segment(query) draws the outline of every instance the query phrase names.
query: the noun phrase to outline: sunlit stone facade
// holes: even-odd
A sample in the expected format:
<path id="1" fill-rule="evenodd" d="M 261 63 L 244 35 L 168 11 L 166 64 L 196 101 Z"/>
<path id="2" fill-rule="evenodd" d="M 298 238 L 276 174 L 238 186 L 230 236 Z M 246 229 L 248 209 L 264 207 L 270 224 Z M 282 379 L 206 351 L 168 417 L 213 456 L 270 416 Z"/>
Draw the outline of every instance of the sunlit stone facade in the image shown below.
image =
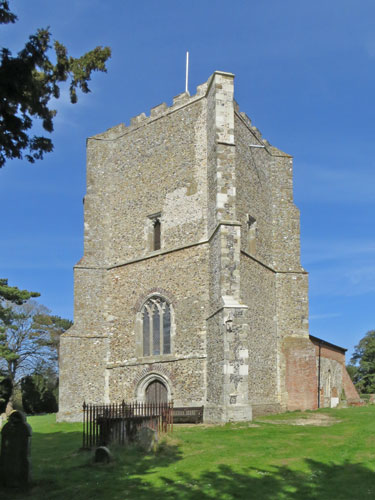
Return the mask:
<path id="1" fill-rule="evenodd" d="M 292 157 L 267 143 L 234 101 L 234 74 L 216 72 L 191 96 L 185 92 L 174 98 L 172 107 L 162 104 L 152 109 L 149 116 L 142 114 L 132 119 L 129 128 L 122 124 L 87 140 L 87 191 L 84 202 L 84 256 L 75 267 L 75 324 L 61 339 L 59 420 L 80 420 L 82 401 L 94 403 L 146 400 L 152 396 L 173 400 L 176 406 L 204 406 L 204 419 L 211 422 L 250 420 L 253 415 L 299 408 L 317 408 L 322 383 L 318 379 L 317 350 L 308 333 L 308 276 L 300 263 L 299 212 L 293 201 Z M 345 365 L 338 355 L 329 391 L 340 396 L 352 388 L 344 375 Z M 330 405 L 331 393 L 320 400 Z"/>

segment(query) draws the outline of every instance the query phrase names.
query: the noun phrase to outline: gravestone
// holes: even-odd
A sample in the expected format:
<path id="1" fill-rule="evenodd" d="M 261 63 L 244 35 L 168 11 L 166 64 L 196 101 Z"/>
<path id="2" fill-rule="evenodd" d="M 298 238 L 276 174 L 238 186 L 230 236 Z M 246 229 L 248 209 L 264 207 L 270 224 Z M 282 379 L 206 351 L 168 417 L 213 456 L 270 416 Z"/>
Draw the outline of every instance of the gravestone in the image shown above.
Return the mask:
<path id="1" fill-rule="evenodd" d="M 136 442 L 139 447 L 144 451 L 149 452 L 153 450 L 157 443 L 158 439 L 158 435 L 156 431 L 148 426 L 143 426 L 139 431 L 136 438 Z"/>
<path id="2" fill-rule="evenodd" d="M 32 430 L 30 425 L 26 421 L 26 416 L 21 412 L 16 410 L 11 412 L 8 418 L 8 422 L 3 427 L 1 433 L 2 438 L 1 443 L 0 466 L 0 480 L 3 485 L 7 487 L 26 487 L 30 482 L 31 477 L 30 454 L 31 440 Z"/>
<path id="3" fill-rule="evenodd" d="M 105 446 L 101 446 L 95 449 L 94 462 L 97 463 L 108 463 L 112 460 L 112 456 L 109 449 Z"/>

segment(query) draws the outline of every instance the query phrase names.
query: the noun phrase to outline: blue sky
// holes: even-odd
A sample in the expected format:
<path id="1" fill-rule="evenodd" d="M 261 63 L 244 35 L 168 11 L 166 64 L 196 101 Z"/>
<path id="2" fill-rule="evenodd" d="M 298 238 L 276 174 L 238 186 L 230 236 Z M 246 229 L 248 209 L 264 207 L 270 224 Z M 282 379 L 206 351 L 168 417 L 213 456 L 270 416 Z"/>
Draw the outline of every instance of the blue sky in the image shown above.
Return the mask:
<path id="1" fill-rule="evenodd" d="M 85 193 L 85 139 L 121 122 L 129 124 L 130 118 L 164 101 L 171 105 L 173 97 L 185 89 L 185 51 L 190 50 L 190 93 L 216 69 L 235 73 L 235 96 L 241 108 L 272 144 L 294 156 L 294 196 L 301 213 L 301 246 L 302 264 L 310 272 L 310 333 L 347 348 L 349 357 L 353 348 L 368 330 L 375 328 L 374 310 L 375 296 L 375 144 L 374 137 L 375 89 L 375 2 L 371 0 L 316 0 L 312 2 L 297 0 L 232 1 L 206 0 L 184 2 L 168 0 L 66 0 L 62 2 L 47 0 L 19 0 L 9 2 L 20 19 L 15 25 L 1 26 L 1 44 L 15 52 L 21 49 L 28 35 L 40 27 L 50 26 L 54 38 L 66 44 L 71 55 L 78 56 L 98 45 L 110 45 L 113 55 L 108 64 L 108 74 L 94 74 L 89 95 L 79 96 L 78 105 L 71 105 L 65 88 L 55 106 L 58 111 L 53 136 L 55 151 L 34 165 L 21 161 L 10 161 L 0 171 L 0 197 L 3 214 L 0 253 L 0 277 L 9 278 L 9 284 L 41 292 L 40 301 L 58 315 L 73 318 L 73 265 L 82 257 L 83 237 L 82 199 Z"/>

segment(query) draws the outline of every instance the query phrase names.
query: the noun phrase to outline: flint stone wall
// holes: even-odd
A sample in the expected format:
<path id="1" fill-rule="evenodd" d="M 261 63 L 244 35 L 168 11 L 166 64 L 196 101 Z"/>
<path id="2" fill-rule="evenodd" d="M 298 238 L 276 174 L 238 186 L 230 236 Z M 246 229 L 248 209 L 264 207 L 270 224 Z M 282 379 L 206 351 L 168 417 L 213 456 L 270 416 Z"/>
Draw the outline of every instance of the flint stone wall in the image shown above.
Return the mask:
<path id="1" fill-rule="evenodd" d="M 268 143 L 234 101 L 234 75 L 216 71 L 206 83 L 199 86 L 194 97 L 185 92 L 175 97 L 170 107 L 163 103 L 152 109 L 149 116 L 142 113 L 132 119 L 128 128 L 123 123 L 87 140 L 87 191 L 84 202 L 84 255 L 75 268 L 75 325 L 61 338 L 60 387 L 60 420 L 80 420 L 82 400 L 95 404 L 145 398 L 146 384 L 154 379 L 163 382 L 177 406 L 205 406 L 204 420 L 214 422 L 251 419 L 251 415 L 295 408 L 313 408 L 316 403 L 316 354 L 308 333 L 308 277 L 300 263 L 299 212 L 293 201 L 292 158 Z M 143 356 L 142 305 L 152 295 L 164 297 L 171 306 L 171 354 Z M 161 249 L 153 250 L 153 226 L 157 217 L 161 225 Z"/>

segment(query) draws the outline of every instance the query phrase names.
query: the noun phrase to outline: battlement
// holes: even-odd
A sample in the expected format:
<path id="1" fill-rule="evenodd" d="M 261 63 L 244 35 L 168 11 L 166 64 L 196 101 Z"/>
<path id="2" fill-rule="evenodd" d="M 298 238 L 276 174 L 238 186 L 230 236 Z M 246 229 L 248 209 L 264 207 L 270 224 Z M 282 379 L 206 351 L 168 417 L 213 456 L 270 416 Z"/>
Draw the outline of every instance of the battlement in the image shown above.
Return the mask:
<path id="1" fill-rule="evenodd" d="M 89 139 L 104 140 L 115 140 L 119 137 L 155 120 L 179 109 L 200 99 L 206 95 L 208 87 L 213 75 L 211 75 L 207 82 L 205 82 L 197 86 L 195 95 L 191 95 L 187 92 L 182 92 L 173 98 L 173 103 L 170 107 L 164 102 L 152 108 L 148 116 L 143 112 L 131 118 L 129 127 L 122 123 L 117 125 L 102 133 L 90 137 Z"/>
<path id="2" fill-rule="evenodd" d="M 210 90 L 215 75 L 220 75 L 234 77 L 234 74 L 220 71 L 215 71 L 206 82 L 201 84 L 196 87 L 196 93 L 192 95 L 188 92 L 183 92 L 175 96 L 170 107 L 164 102 L 153 107 L 150 111 L 148 115 L 144 112 L 131 118 L 128 126 L 122 123 L 110 128 L 106 131 L 90 137 L 89 139 L 109 141 L 115 140 L 126 134 L 133 132 L 135 130 L 178 110 L 199 100 L 207 96 Z M 245 112 L 241 112 L 238 104 L 234 99 L 234 111 L 242 120 L 253 134 L 255 139 L 272 155 L 283 156 L 290 156 L 270 144 L 268 140 L 263 138 L 262 134 L 258 128 L 254 126 L 251 120 Z"/>

